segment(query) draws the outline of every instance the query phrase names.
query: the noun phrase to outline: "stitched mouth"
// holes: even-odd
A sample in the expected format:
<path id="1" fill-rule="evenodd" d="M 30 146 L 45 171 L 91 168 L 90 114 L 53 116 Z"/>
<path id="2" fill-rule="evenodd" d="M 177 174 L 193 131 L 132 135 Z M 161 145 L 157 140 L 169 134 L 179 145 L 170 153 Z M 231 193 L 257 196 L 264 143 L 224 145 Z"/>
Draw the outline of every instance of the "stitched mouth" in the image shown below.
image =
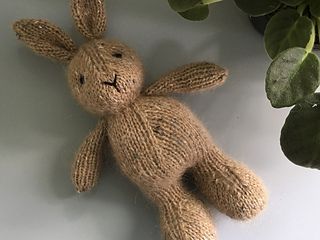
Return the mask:
<path id="1" fill-rule="evenodd" d="M 117 85 L 117 74 L 115 74 L 115 76 L 112 82 L 104 81 L 103 84 L 106 85 L 114 87 L 117 91 L 118 92 L 120 93 L 120 90 Z"/>

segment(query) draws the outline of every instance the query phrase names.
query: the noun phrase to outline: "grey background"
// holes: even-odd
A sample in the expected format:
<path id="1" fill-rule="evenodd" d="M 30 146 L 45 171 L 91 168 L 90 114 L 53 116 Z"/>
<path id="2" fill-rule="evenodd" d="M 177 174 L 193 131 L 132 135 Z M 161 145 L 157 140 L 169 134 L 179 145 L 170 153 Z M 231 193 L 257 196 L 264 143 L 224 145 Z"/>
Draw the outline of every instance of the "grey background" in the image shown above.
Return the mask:
<path id="1" fill-rule="evenodd" d="M 0 0 L 0 7 L 0 70 L 1 74 L 0 89 L 0 239 L 9 240 L 22 239 L 55 239 L 126 240 L 161 239 L 156 209 L 140 194 L 139 190 L 120 174 L 110 155 L 106 161 L 105 171 L 98 187 L 91 193 L 78 195 L 74 191 L 69 178 L 70 166 L 74 153 L 84 137 L 96 122 L 95 118 L 82 110 L 71 97 L 67 87 L 64 67 L 34 55 L 19 42 L 9 27 L 16 18 L 46 18 L 62 27 L 78 41 L 82 41 L 80 35 L 73 29 L 68 0 L 45 1 L 41 0 Z M 246 163 L 262 177 L 269 190 L 270 199 L 268 209 L 256 219 L 247 223 L 234 221 L 215 211 L 214 217 L 220 240 L 264 240 L 297 239 L 319 240 L 320 236 L 318 229 L 320 210 L 320 172 L 299 168 L 288 162 L 281 152 L 278 139 L 287 111 L 271 109 L 264 92 L 264 75 L 269 62 L 263 48 L 262 37 L 253 30 L 246 16 L 236 8 L 231 0 L 227 0 L 213 7 L 209 18 L 205 22 L 194 23 L 184 20 L 171 11 L 166 0 L 107 0 L 109 23 L 107 37 L 123 40 L 138 51 L 145 65 L 147 82 L 155 81 L 159 75 L 182 64 L 199 60 L 213 61 L 230 69 L 231 76 L 224 86 L 212 92 L 182 96 L 181 100 L 187 103 L 205 124 L 223 149 L 235 158 Z"/>

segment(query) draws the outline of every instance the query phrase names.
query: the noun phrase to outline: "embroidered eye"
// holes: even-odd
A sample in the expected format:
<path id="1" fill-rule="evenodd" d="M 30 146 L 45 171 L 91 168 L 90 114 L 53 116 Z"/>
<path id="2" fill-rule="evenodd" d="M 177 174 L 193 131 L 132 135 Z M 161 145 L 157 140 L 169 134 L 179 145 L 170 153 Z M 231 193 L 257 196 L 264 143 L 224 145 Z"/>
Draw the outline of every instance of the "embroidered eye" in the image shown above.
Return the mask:
<path id="1" fill-rule="evenodd" d="M 85 82 L 85 78 L 83 74 L 80 74 L 79 79 L 80 84 L 83 85 Z"/>
<path id="2" fill-rule="evenodd" d="M 112 56 L 116 58 L 122 58 L 123 54 L 122 56 L 122 53 L 116 52 L 118 53 L 113 53 Z"/>

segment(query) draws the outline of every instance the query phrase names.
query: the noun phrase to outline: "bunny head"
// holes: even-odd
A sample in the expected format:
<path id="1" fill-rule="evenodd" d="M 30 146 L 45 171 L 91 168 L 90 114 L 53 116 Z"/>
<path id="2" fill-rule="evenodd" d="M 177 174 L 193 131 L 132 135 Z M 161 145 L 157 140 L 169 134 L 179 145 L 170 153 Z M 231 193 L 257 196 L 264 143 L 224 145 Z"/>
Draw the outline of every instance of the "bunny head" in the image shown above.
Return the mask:
<path id="1" fill-rule="evenodd" d="M 140 93 L 143 80 L 143 69 L 142 64 L 137 55 L 131 48 L 117 41 L 105 40 L 102 36 L 106 29 L 106 18 L 103 0 L 72 0 L 71 3 L 73 17 L 78 30 L 86 37 L 88 41 L 78 48 L 71 38 L 59 28 L 45 20 L 24 19 L 16 22 L 13 27 L 19 39 L 25 42 L 25 44 L 35 52 L 39 54 L 64 63 L 68 65 L 68 79 L 69 85 L 73 94 L 77 100 L 86 110 L 99 115 L 114 114 L 130 104 Z"/>
<path id="2" fill-rule="evenodd" d="M 95 39 L 84 45 L 80 48 L 69 64 L 68 71 L 68 78 L 73 94 L 82 106 L 89 111 L 100 115 L 116 113 L 129 104 L 138 96 L 142 85 L 143 77 L 142 65 L 135 52 L 125 45 L 118 42 L 101 39 Z"/>

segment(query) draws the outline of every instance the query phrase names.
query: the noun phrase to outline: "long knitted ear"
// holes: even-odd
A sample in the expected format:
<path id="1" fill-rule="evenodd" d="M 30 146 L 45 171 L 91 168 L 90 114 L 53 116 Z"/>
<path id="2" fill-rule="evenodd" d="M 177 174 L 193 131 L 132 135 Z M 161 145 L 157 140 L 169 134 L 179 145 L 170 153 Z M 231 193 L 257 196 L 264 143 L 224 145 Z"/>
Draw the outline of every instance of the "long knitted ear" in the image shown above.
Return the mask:
<path id="1" fill-rule="evenodd" d="M 75 44 L 70 37 L 59 28 L 45 20 L 25 19 L 14 22 L 13 28 L 16 33 L 18 38 L 21 40 L 30 48 L 35 52 L 46 57 L 63 62 L 67 62 L 71 60 L 77 48 Z"/>
<path id="2" fill-rule="evenodd" d="M 227 70 L 218 66 L 214 64 L 205 62 L 199 63 L 194 63 L 183 66 L 179 68 L 160 78 L 160 79 L 145 90 L 145 95 L 165 95 L 171 93 L 183 93 L 199 91 L 209 89 L 223 84 L 226 79 L 228 74 Z"/>
<path id="3" fill-rule="evenodd" d="M 86 37 L 90 39 L 100 38 L 106 29 L 106 17 L 104 5 L 104 0 L 71 0 L 72 14 L 76 25 L 79 31 Z"/>

